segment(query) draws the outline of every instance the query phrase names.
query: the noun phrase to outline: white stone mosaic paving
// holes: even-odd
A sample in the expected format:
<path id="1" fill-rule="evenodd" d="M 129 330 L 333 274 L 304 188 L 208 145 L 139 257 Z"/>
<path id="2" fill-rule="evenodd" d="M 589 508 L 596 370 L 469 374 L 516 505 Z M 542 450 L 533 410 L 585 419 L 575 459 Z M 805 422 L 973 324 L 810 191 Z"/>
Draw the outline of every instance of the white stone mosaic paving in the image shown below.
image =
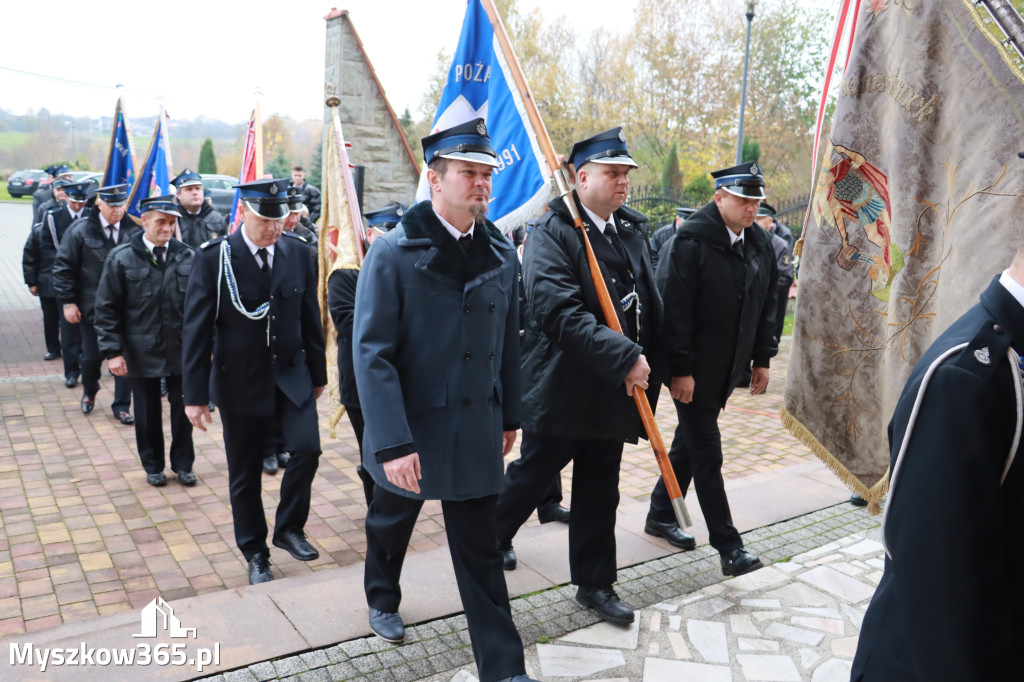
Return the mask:
<path id="1" fill-rule="evenodd" d="M 527 647 L 527 672 L 538 680 L 608 682 L 847 682 L 864 613 L 879 578 L 883 550 L 875 532 L 850 536 L 804 553 L 790 560 L 637 611 L 637 620 L 630 628 L 599 623 L 549 642 Z M 457 682 L 475 682 L 464 669 L 457 677 Z"/>

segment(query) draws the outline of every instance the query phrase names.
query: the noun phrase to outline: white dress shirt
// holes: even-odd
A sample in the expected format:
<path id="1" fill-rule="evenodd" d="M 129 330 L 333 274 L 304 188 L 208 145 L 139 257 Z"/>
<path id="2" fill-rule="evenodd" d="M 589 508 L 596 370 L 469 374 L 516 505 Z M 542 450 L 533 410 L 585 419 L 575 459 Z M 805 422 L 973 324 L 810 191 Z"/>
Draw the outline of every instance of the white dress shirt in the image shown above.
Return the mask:
<path id="1" fill-rule="evenodd" d="M 262 269 L 263 264 L 260 257 L 257 256 L 257 252 L 259 248 L 265 248 L 268 255 L 268 263 L 269 267 L 273 268 L 274 255 L 275 251 L 275 245 L 273 244 L 267 247 L 260 247 L 254 244 L 249 238 L 243 224 L 241 231 L 244 240 L 258 266 Z"/>

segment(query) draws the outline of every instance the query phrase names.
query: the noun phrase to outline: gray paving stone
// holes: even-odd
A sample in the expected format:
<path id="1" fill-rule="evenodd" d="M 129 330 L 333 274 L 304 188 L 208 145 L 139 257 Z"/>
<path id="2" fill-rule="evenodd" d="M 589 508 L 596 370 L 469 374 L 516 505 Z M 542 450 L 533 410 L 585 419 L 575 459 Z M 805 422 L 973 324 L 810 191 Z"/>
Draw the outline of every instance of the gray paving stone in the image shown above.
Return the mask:
<path id="1" fill-rule="evenodd" d="M 276 679 L 278 676 L 273 664 L 270 662 L 262 662 L 251 666 L 247 669 L 261 682 L 265 682 Z"/>
<path id="2" fill-rule="evenodd" d="M 371 653 L 364 656 L 354 659 L 351 661 L 356 670 L 363 674 L 367 674 L 373 671 L 379 670 L 382 666 L 376 653 Z"/>
<path id="3" fill-rule="evenodd" d="M 224 682 L 258 682 L 260 679 L 247 668 L 223 673 Z"/>
<path id="4" fill-rule="evenodd" d="M 296 656 L 277 660 L 274 662 L 274 666 L 278 673 L 278 677 L 284 677 L 297 675 L 308 670 L 301 659 Z"/>
<path id="5" fill-rule="evenodd" d="M 329 666 L 327 670 L 332 682 L 339 682 L 353 678 L 359 674 L 358 670 L 350 662 L 347 661 Z"/>
<path id="6" fill-rule="evenodd" d="M 332 682 L 330 674 L 326 668 L 321 668 L 309 671 L 301 674 L 298 678 L 303 682 Z"/>
<path id="7" fill-rule="evenodd" d="M 340 643 L 339 646 L 349 657 L 351 659 L 370 653 L 370 649 L 367 639 L 363 638 L 361 639 L 351 640 L 347 642 Z"/>
<path id="8" fill-rule="evenodd" d="M 326 650 L 316 650 L 300 654 L 300 657 L 309 669 L 323 668 L 329 665 L 330 661 L 325 651 Z"/>

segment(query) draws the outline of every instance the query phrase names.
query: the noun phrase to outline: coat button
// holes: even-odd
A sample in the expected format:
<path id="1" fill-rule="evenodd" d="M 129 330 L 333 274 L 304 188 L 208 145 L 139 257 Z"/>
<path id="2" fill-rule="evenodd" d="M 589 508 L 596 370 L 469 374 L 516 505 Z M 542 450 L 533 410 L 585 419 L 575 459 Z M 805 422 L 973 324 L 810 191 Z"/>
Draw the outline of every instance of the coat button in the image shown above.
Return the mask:
<path id="1" fill-rule="evenodd" d="M 496 308 L 495 302 L 494 304 L 493 302 L 489 304 L 489 311 L 491 312 L 495 312 Z"/>
<path id="2" fill-rule="evenodd" d="M 471 352 L 468 351 L 464 353 L 464 360 L 468 360 L 471 359 Z"/>
<path id="3" fill-rule="evenodd" d="M 492 397 L 491 399 L 490 396 L 487 400 L 487 404 L 489 405 L 493 405 L 494 402 Z"/>
<path id="4" fill-rule="evenodd" d="M 468 314 L 470 311 L 470 306 L 467 304 L 465 304 L 464 307 L 464 313 Z"/>
<path id="5" fill-rule="evenodd" d="M 993 330 L 995 333 L 1000 335 L 1004 333 L 1004 329 L 1001 325 L 997 324 L 993 324 Z"/>
<path id="6" fill-rule="evenodd" d="M 463 406 L 468 406 L 472 404 L 472 400 L 468 398 L 463 398 L 462 403 Z"/>
<path id="7" fill-rule="evenodd" d="M 276 336 L 271 336 L 271 341 L 276 341 Z"/>
<path id="8" fill-rule="evenodd" d="M 276 361 L 277 360 L 277 356 L 276 355 L 272 355 L 272 361 Z"/>
<path id="9" fill-rule="evenodd" d="M 495 351 L 490 351 L 489 356 L 490 359 L 493 359 L 495 355 L 494 352 Z"/>

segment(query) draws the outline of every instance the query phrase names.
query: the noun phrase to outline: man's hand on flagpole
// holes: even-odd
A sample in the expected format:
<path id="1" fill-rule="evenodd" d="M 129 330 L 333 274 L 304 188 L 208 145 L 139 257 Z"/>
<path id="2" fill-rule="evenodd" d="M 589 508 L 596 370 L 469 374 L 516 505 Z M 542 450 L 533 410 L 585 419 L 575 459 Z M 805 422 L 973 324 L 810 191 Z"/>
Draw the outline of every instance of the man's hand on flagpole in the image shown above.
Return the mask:
<path id="1" fill-rule="evenodd" d="M 640 354 L 625 380 L 626 391 L 627 395 L 632 396 L 634 388 L 638 387 L 642 390 L 648 389 L 648 381 L 650 373 L 650 367 L 644 355 Z"/>

